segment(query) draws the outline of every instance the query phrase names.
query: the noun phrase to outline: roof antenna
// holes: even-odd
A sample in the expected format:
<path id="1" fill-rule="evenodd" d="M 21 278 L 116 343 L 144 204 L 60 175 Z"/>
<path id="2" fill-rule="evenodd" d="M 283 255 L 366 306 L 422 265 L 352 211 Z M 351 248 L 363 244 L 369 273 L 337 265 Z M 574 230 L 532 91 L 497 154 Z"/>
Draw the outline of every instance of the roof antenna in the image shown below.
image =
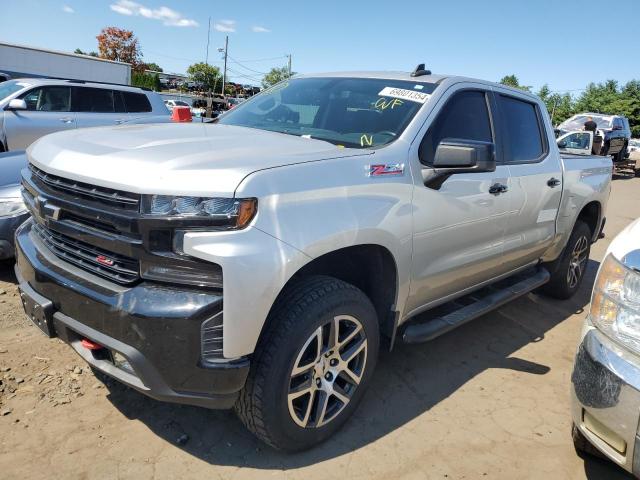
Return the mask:
<path id="1" fill-rule="evenodd" d="M 426 70 L 425 64 L 421 62 L 411 74 L 412 77 L 415 77 L 427 75 L 431 75 L 432 72 L 430 70 Z"/>

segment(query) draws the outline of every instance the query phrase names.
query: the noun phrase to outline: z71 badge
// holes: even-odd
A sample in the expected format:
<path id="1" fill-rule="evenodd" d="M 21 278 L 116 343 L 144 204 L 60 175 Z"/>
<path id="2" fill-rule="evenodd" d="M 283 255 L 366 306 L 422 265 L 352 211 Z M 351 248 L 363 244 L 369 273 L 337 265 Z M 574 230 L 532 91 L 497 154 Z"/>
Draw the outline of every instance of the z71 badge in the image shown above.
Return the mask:
<path id="1" fill-rule="evenodd" d="M 399 163 L 397 164 L 386 164 L 368 165 L 368 176 L 382 176 L 399 175 L 403 175 L 404 171 L 404 163 Z"/>

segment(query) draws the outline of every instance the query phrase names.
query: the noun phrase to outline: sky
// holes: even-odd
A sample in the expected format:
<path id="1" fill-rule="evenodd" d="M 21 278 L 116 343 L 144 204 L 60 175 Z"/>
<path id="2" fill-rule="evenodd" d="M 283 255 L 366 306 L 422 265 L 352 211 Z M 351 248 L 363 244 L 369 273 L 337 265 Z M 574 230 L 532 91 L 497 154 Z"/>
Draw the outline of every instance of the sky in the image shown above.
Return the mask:
<path id="1" fill-rule="evenodd" d="M 433 72 L 462 75 L 496 81 L 506 75 L 516 74 L 522 84 L 538 88 L 547 83 L 553 91 L 578 93 L 589 83 L 615 79 L 621 83 L 640 78 L 640 37 L 635 30 L 640 16 L 640 0 L 616 0 L 612 3 L 572 0 L 388 0 L 323 0 L 314 2 L 302 0 L 241 1 L 191 0 L 0 0 L 0 41 L 65 51 L 97 49 L 96 35 L 106 26 L 115 26 L 133 31 L 139 39 L 144 61 L 158 63 L 165 71 L 184 73 L 190 64 L 205 60 L 209 17 L 211 21 L 209 64 L 222 66 L 221 54 L 216 50 L 223 46 L 225 34 L 229 36 L 229 75 L 232 82 L 256 84 L 271 67 L 286 65 L 286 54 L 292 54 L 293 71 L 301 73 L 352 70 L 413 70 L 418 63 L 425 63 Z M 604 18 L 614 10 L 610 21 Z"/>

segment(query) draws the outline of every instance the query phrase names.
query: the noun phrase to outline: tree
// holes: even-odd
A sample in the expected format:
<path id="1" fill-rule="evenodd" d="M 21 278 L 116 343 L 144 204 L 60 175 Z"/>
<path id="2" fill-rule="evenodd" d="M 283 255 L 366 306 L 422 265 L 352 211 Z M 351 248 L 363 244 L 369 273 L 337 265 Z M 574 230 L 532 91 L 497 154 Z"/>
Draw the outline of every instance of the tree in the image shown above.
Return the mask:
<path id="1" fill-rule="evenodd" d="M 280 68 L 276 67 L 272 68 L 264 77 L 262 81 L 262 84 L 265 89 L 285 79 L 289 78 L 289 74 L 288 67 L 285 66 Z M 291 76 L 295 75 L 295 72 L 291 72 Z"/>
<path id="2" fill-rule="evenodd" d="M 157 63 L 153 62 L 149 63 L 145 63 L 145 70 L 149 70 L 157 72 L 163 72 L 163 70 Z"/>
<path id="3" fill-rule="evenodd" d="M 109 60 L 130 63 L 135 70 L 143 69 L 142 59 L 142 55 L 138 41 L 133 32 L 115 27 L 107 27 L 102 29 L 101 33 L 97 37 L 100 57 Z"/>
<path id="4" fill-rule="evenodd" d="M 94 57 L 98 57 L 99 56 L 97 52 L 93 51 L 89 52 L 85 52 L 80 49 L 81 48 L 76 48 L 73 53 L 82 55 L 86 55 Z"/>
<path id="5" fill-rule="evenodd" d="M 214 66 L 209 65 L 203 62 L 198 62 L 200 63 L 193 64 L 188 67 L 187 72 L 190 78 L 195 82 L 199 82 L 207 89 L 211 89 L 215 91 L 217 85 L 220 85 L 220 90 L 222 83 L 219 68 Z"/>
<path id="6" fill-rule="evenodd" d="M 131 85 L 139 87 L 143 87 L 151 89 L 155 91 L 161 91 L 161 85 L 159 76 L 157 73 L 153 74 L 138 71 L 134 71 L 132 74 Z"/>
<path id="7" fill-rule="evenodd" d="M 502 78 L 499 83 L 509 86 L 513 87 L 529 92 L 531 91 L 531 87 L 529 86 L 520 85 L 518 77 L 516 75 L 512 74 L 513 75 L 508 75 Z"/>

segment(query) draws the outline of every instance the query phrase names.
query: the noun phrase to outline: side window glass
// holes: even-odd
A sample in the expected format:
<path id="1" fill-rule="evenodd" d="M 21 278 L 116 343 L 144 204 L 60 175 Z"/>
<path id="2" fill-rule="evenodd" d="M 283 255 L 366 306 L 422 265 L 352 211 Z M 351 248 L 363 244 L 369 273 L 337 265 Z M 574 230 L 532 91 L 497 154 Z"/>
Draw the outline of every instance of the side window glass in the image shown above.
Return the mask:
<path id="1" fill-rule="evenodd" d="M 533 103 L 506 96 L 498 95 L 505 131 L 505 141 L 508 151 L 505 159 L 507 163 L 534 161 L 540 158 L 544 151 L 543 140 L 543 134 L 536 107 Z"/>
<path id="2" fill-rule="evenodd" d="M 26 101 L 28 111 L 70 112 L 70 87 L 41 87 L 30 91 L 21 98 Z"/>
<path id="3" fill-rule="evenodd" d="M 419 155 L 422 163 L 428 165 L 432 163 L 437 148 L 440 142 L 445 139 L 454 139 L 493 142 L 491 125 L 485 93 L 480 91 L 463 91 L 453 95 L 441 110 L 425 136 L 420 146 Z"/>
<path id="4" fill-rule="evenodd" d="M 107 113 L 114 113 L 114 105 L 112 91 L 100 88 L 76 87 L 76 91 L 74 101 L 74 109 L 76 112 Z"/>
<path id="5" fill-rule="evenodd" d="M 146 95 L 140 93 L 128 92 L 123 92 L 124 100 L 127 112 L 132 113 L 151 112 L 152 110 L 150 103 Z"/>
<path id="6" fill-rule="evenodd" d="M 116 113 L 124 113 L 126 112 L 126 108 L 125 106 L 123 97 L 121 92 L 119 91 L 115 91 L 114 89 L 113 93 L 114 101 L 114 109 Z"/>
<path id="7" fill-rule="evenodd" d="M 561 143 L 565 144 L 560 148 L 582 149 L 586 150 L 590 150 L 590 138 L 589 133 L 585 132 L 577 132 L 571 134 L 564 139 Z"/>

